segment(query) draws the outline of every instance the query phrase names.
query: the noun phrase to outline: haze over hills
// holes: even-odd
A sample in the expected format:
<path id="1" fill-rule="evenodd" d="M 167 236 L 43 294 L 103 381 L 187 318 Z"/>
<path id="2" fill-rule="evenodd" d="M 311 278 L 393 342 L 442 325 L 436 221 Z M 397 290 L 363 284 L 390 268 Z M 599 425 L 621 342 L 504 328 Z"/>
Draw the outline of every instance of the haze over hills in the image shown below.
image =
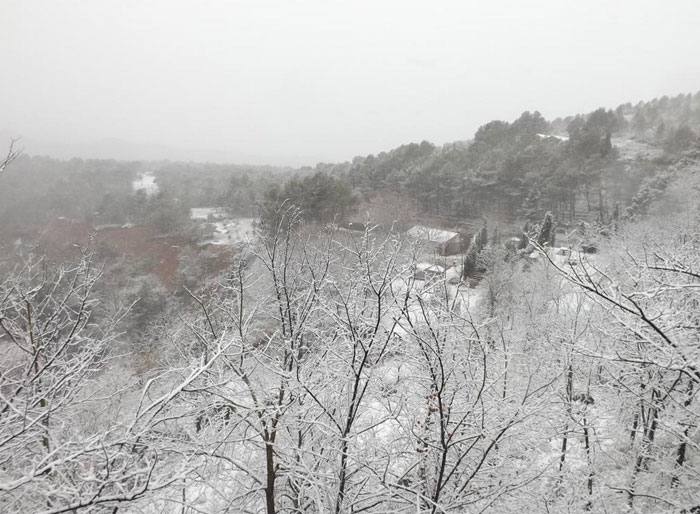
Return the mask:
<path id="1" fill-rule="evenodd" d="M 225 207 L 238 215 L 256 216 L 260 209 L 288 199 L 300 207 L 309 220 L 329 222 L 340 208 L 344 217 L 360 223 L 369 214 L 377 224 L 415 223 L 423 219 L 448 230 L 484 218 L 511 231 L 522 220 L 536 221 L 551 210 L 561 222 L 573 223 L 584 209 L 591 216 L 607 217 L 630 202 L 640 187 L 660 173 L 666 161 L 695 146 L 700 130 L 700 93 L 690 93 L 625 104 L 547 121 L 539 112 L 526 111 L 513 121 L 493 120 L 481 126 L 470 140 L 438 146 L 426 141 L 404 144 L 396 148 L 343 161 L 299 167 L 295 176 L 288 174 L 294 168 L 196 161 L 194 153 L 183 151 L 182 160 L 158 160 L 168 148 L 108 141 L 104 144 L 76 148 L 92 155 L 124 155 L 130 160 L 105 161 L 57 162 L 50 159 L 19 160 L 27 173 L 8 178 L 8 184 L 0 194 L 0 210 L 7 219 L 48 219 L 57 215 L 106 223 L 115 217 L 129 223 L 142 223 L 152 216 L 180 218 L 191 207 Z M 126 194 L 138 173 L 152 173 L 160 190 L 157 202 L 151 201 L 134 210 L 135 199 Z M 58 202 L 52 198 L 58 193 L 68 197 L 83 189 L 80 202 Z M 47 200 L 36 204 L 26 202 L 31 195 L 47 196 Z M 105 193 L 108 184 L 120 193 L 112 196 Z M 28 177 L 33 173 L 45 176 L 41 179 Z M 57 147 L 56 152 L 65 152 L 67 147 Z M 108 174 L 115 169 L 123 173 Z M 99 175 L 102 185 L 95 184 Z"/>
<path id="2" fill-rule="evenodd" d="M 487 119 L 513 119 L 525 110 L 538 110 L 548 119 L 632 100 L 697 89 L 700 73 L 695 50 L 699 45 L 700 6 L 692 0 L 677 0 L 667 4 L 646 0 L 628 3 L 597 0 L 579 3 L 544 0 L 535 5 L 515 1 L 479 2 L 443 1 L 429 8 L 418 0 L 359 0 L 350 4 L 311 0 L 296 2 L 239 0 L 235 2 L 214 2 L 217 8 L 203 9 L 190 0 L 154 0 L 142 3 L 78 2 L 44 2 L 37 0 L 3 0 L 2 16 L 12 21 L 0 35 L 6 77 L 0 84 L 0 126 L 35 140 L 86 143 L 107 138 L 166 146 L 174 151 L 169 158 L 191 160 L 179 150 L 206 150 L 195 158 L 283 165 L 301 165 L 349 160 L 355 155 L 374 154 L 413 141 L 429 140 L 437 145 L 467 138 Z M 91 152 L 92 156 L 132 158 L 169 155 L 149 152 Z"/>
<path id="3" fill-rule="evenodd" d="M 394 149 L 388 148 L 378 148 L 375 152 L 369 151 L 361 152 L 344 160 L 325 155 L 319 146 L 317 154 L 312 155 L 292 154 L 288 155 L 272 154 L 255 154 L 235 148 L 241 145 L 234 141 L 229 149 L 215 148 L 205 149 L 142 143 L 138 143 L 117 138 L 105 138 L 89 141 L 75 141 L 71 142 L 41 139 L 4 129 L 0 131 L 0 140 L 8 141 L 19 138 L 18 146 L 28 155 L 45 156 L 61 159 L 81 158 L 86 159 L 112 159 L 128 161 L 159 161 L 164 160 L 186 162 L 208 162 L 222 164 L 250 165 L 306 168 L 321 164 L 326 165 L 340 164 L 362 156 L 377 154 L 384 154 Z M 575 115 L 553 119 L 552 130 L 565 135 L 567 125 Z M 465 132 L 464 137 L 457 140 L 443 143 L 430 141 L 438 146 L 454 144 L 467 145 L 474 134 Z M 696 114 L 686 120 L 672 120 L 672 124 L 687 123 L 696 128 L 700 125 Z M 625 103 L 626 106 L 636 105 L 639 101 Z M 430 140 L 426 137 L 414 142 Z M 668 95 L 659 98 L 668 100 Z M 652 124 L 660 120 L 649 120 Z M 404 144 L 414 143 L 407 140 Z"/>
<path id="4" fill-rule="evenodd" d="M 177 146 L 137 143 L 117 138 L 106 138 L 92 141 L 70 142 L 51 141 L 22 135 L 10 130 L 0 130 L 0 141 L 8 141 L 19 138 L 18 146 L 28 155 L 42 155 L 60 159 L 80 158 L 85 159 L 112 159 L 128 161 L 159 161 L 164 160 L 188 162 L 202 162 L 284 166 L 298 166 L 311 165 L 323 160 L 323 155 L 314 156 L 292 155 L 278 155 L 274 158 L 264 154 L 258 155 L 236 150 L 189 148 Z"/>

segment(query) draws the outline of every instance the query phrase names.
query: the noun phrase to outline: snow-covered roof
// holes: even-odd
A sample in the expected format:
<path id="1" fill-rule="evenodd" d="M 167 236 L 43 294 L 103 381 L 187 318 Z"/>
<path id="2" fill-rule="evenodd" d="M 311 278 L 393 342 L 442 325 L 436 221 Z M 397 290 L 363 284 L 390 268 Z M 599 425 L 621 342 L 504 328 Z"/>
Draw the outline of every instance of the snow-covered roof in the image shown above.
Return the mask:
<path id="1" fill-rule="evenodd" d="M 568 141 L 569 137 L 565 136 L 550 134 L 544 134 L 538 133 L 537 136 L 542 139 L 552 138 L 556 139 L 560 141 Z"/>
<path id="2" fill-rule="evenodd" d="M 416 265 L 416 270 L 426 272 L 433 273 L 437 273 L 441 274 L 445 272 L 445 268 L 439 265 L 430 263 L 420 263 Z"/>
<path id="3" fill-rule="evenodd" d="M 408 230 L 407 233 L 410 237 L 427 241 L 438 243 L 444 243 L 459 235 L 458 233 L 450 231 L 427 227 L 420 225 L 416 225 Z"/>

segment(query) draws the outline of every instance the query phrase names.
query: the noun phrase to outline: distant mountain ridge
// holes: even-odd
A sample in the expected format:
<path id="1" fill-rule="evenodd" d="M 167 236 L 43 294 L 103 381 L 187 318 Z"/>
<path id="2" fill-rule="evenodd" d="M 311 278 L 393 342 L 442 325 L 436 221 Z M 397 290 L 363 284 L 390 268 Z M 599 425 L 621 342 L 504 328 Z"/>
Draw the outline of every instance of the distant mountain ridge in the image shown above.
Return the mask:
<path id="1" fill-rule="evenodd" d="M 18 146 L 28 155 L 50 157 L 67 160 L 74 158 L 132 161 L 155 161 L 208 162 L 223 164 L 232 163 L 258 165 L 270 165 L 270 160 L 266 156 L 232 150 L 198 149 L 182 148 L 158 144 L 138 143 L 118 138 L 103 138 L 91 141 L 79 142 L 62 142 L 45 140 L 5 129 L 0 131 L 0 143 L 19 138 Z M 292 155 L 275 158 L 274 166 L 299 166 L 323 160 L 315 156 Z"/>

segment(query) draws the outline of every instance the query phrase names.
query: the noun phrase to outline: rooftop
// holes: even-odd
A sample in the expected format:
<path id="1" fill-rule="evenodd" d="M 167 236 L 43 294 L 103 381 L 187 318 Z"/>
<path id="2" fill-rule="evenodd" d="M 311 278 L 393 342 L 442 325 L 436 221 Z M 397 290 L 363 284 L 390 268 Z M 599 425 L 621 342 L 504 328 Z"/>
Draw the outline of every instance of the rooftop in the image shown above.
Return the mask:
<path id="1" fill-rule="evenodd" d="M 458 233 L 450 231 L 428 227 L 420 225 L 415 225 L 407 231 L 408 236 L 418 239 L 438 243 L 444 243 L 459 235 Z"/>

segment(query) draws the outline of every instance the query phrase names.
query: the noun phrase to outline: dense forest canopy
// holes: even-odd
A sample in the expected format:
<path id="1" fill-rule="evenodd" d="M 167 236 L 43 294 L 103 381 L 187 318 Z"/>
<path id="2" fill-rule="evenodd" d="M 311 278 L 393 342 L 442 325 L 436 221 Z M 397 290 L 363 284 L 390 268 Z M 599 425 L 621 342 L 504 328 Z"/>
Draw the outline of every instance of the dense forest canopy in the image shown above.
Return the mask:
<path id="1" fill-rule="evenodd" d="M 336 165 L 318 165 L 315 169 L 343 177 L 361 196 L 370 197 L 380 191 L 397 192 L 418 202 L 425 213 L 441 215 L 453 223 L 468 217 L 496 216 L 506 222 L 524 218 L 539 219 L 548 209 L 556 212 L 560 219 L 575 217 L 577 205 L 585 198 L 590 211 L 591 196 L 595 196 L 598 211 L 608 216 L 617 202 L 626 203 L 640 181 L 647 179 L 654 171 L 648 170 L 632 176 L 621 164 L 612 142 L 613 137 L 633 138 L 639 142 L 663 149 L 671 155 L 696 147 L 700 130 L 700 93 L 622 105 L 614 110 L 599 109 L 591 113 L 548 122 L 537 112 L 526 112 L 513 122 L 493 121 L 480 127 L 470 142 L 448 144 L 438 148 L 428 142 L 408 144 L 379 155 L 355 158 L 352 162 Z"/>
<path id="2" fill-rule="evenodd" d="M 14 164 L 17 169 L 0 192 L 2 224 L 18 219 L 44 221 L 60 215 L 94 223 L 141 223 L 163 217 L 182 218 L 191 206 L 223 206 L 236 215 L 257 215 L 260 207 L 274 201 L 294 201 L 312 219 L 328 221 L 337 215 L 343 219 L 353 213 L 360 219 L 364 212 L 350 207 L 386 195 L 388 202 L 413 203 L 424 216 L 436 216 L 449 226 L 466 219 L 495 218 L 500 224 L 540 219 L 546 211 L 553 211 L 561 221 L 574 219 L 584 203 L 586 211 L 597 211 L 599 217 L 609 217 L 617 204 L 627 204 L 642 182 L 650 179 L 666 161 L 644 163 L 632 170 L 621 160 L 613 140 L 624 137 L 663 151 L 670 157 L 697 146 L 700 129 L 700 92 L 622 105 L 613 110 L 599 109 L 591 113 L 547 122 L 539 112 L 526 112 L 513 122 L 493 121 L 481 126 L 470 141 L 451 143 L 438 147 L 426 141 L 404 145 L 392 150 L 338 164 L 319 164 L 313 168 L 292 169 L 185 163 L 82 160 L 59 161 L 45 157 L 22 157 Z M 154 173 L 161 190 L 157 198 L 149 199 L 132 192 L 131 183 L 142 173 Z M 325 196 L 337 190 L 337 212 L 327 210 L 336 202 Z M 335 180 L 332 187 L 320 184 Z"/>

